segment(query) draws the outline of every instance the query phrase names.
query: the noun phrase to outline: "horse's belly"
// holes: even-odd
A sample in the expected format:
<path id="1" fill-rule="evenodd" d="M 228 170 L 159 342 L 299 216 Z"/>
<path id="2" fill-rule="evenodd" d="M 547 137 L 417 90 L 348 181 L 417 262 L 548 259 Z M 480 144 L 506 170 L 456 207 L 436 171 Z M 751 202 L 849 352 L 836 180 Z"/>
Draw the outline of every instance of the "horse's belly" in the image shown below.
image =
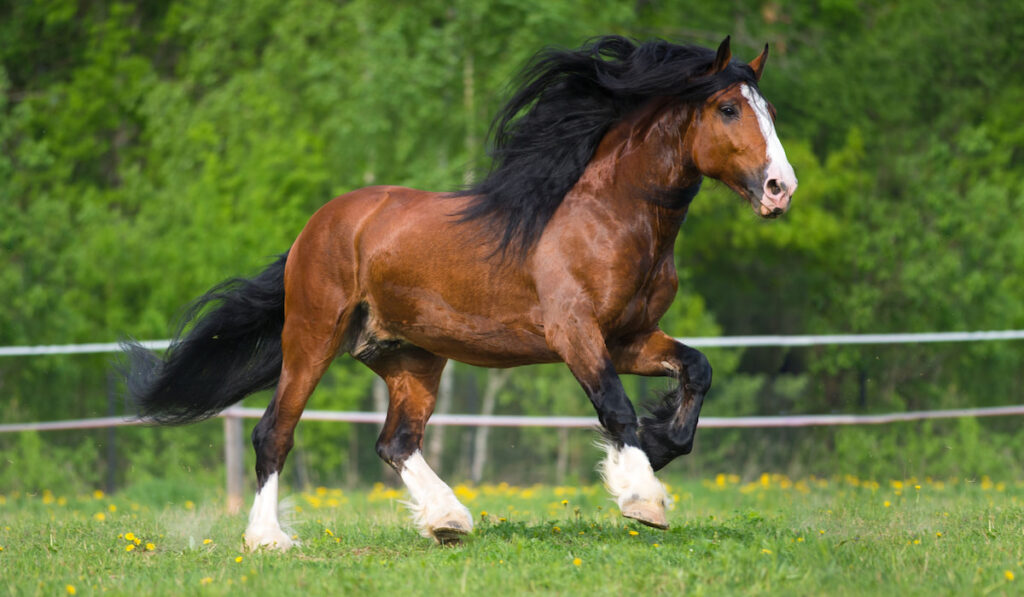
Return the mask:
<path id="1" fill-rule="evenodd" d="M 369 309 L 368 328 L 385 337 L 410 343 L 441 356 L 479 366 L 503 367 L 558 360 L 545 341 L 539 303 L 528 287 L 513 280 L 495 277 L 483 259 L 460 259 L 447 252 L 447 260 L 442 264 L 438 258 L 429 256 L 414 260 L 380 261 L 372 266 L 367 301 Z"/>
<path id="2" fill-rule="evenodd" d="M 416 302 L 398 299 L 379 301 L 370 309 L 367 326 L 379 339 L 397 341 L 411 344 L 438 355 L 477 366 L 504 367 L 559 360 L 548 347 L 542 330 L 519 322 L 502 321 L 483 314 L 475 314 L 453 309 L 438 297 L 426 298 L 421 291 Z"/>

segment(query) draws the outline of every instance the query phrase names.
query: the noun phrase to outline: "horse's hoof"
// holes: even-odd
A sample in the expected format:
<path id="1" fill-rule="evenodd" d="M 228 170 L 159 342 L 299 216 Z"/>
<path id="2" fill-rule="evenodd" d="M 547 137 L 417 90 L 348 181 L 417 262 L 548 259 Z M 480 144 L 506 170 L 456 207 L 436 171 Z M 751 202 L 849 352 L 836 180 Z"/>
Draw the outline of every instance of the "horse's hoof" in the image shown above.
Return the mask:
<path id="1" fill-rule="evenodd" d="M 470 531 L 462 522 L 455 520 L 447 520 L 431 530 L 431 534 L 437 543 L 444 546 L 455 545 L 460 544 L 463 537 Z"/>
<path id="2" fill-rule="evenodd" d="M 278 530 L 273 530 L 251 531 L 247 530 L 245 534 L 245 546 L 248 551 L 256 551 L 260 549 L 268 549 L 280 551 L 286 551 L 297 543 L 282 531 Z"/>
<path id="3" fill-rule="evenodd" d="M 647 501 L 631 501 L 622 506 L 621 511 L 624 517 L 633 519 L 645 525 L 662 530 L 669 529 L 664 505 L 659 502 Z"/>
<path id="4" fill-rule="evenodd" d="M 248 551 L 256 551 L 262 549 L 272 550 L 282 552 L 287 551 L 295 544 L 290 538 L 284 538 L 276 540 L 246 541 L 245 546 Z"/>

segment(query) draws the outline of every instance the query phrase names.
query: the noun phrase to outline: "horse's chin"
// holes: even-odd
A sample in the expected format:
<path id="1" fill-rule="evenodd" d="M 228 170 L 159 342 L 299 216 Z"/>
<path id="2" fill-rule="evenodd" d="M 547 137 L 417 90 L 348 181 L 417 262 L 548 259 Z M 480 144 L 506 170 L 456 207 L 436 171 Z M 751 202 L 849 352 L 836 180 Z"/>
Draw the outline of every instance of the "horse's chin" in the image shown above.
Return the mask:
<path id="1" fill-rule="evenodd" d="M 755 203 L 752 202 L 751 206 L 758 215 L 766 219 L 775 219 L 787 212 L 788 206 L 784 207 L 768 203 L 762 200 Z"/>
<path id="2" fill-rule="evenodd" d="M 751 193 L 743 193 L 744 197 L 754 212 L 761 217 L 765 219 L 775 219 L 787 212 L 790 204 L 789 197 L 787 197 L 782 200 L 774 200 L 763 194 L 755 195 Z"/>

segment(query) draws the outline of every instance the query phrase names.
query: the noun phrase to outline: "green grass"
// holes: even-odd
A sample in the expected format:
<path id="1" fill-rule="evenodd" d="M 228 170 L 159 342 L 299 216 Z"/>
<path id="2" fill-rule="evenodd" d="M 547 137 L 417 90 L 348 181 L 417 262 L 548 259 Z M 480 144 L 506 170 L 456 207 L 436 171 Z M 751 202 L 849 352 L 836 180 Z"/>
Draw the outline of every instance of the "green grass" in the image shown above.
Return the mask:
<path id="1" fill-rule="evenodd" d="M 461 546 L 442 548 L 417 535 L 391 489 L 351 493 L 323 489 L 289 497 L 291 525 L 303 545 L 287 553 L 243 552 L 241 536 L 246 515 L 225 515 L 217 492 L 198 490 L 201 500 L 180 501 L 187 492 L 164 483 L 137 487 L 113 496 L 6 495 L 0 501 L 0 593 L 19 595 L 66 595 L 71 584 L 76 594 L 218 595 L 248 593 L 281 595 L 360 594 L 519 594 L 784 594 L 788 595 L 925 594 L 1018 594 L 1024 587 L 1024 487 L 989 483 L 911 481 L 874 483 L 851 479 L 793 481 L 768 475 L 745 484 L 733 477 L 675 483 L 671 488 L 677 499 L 669 531 L 656 531 L 624 520 L 600 487 L 457 487 L 457 492 L 477 518 L 478 528 Z M 127 532 L 141 540 L 130 552 Z"/>

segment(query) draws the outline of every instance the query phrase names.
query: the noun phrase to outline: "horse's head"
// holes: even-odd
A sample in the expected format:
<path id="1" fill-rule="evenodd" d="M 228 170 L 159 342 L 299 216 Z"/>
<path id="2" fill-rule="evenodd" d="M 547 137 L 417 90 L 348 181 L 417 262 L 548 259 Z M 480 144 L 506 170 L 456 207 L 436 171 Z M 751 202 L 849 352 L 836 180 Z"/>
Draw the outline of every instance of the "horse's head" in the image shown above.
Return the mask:
<path id="1" fill-rule="evenodd" d="M 786 211 L 797 185 L 794 171 L 777 136 L 774 125 L 774 110 L 755 87 L 746 83 L 736 83 L 712 95 L 697 110 L 693 119 L 692 153 L 694 162 L 701 173 L 723 182 L 747 200 L 758 214 L 764 217 L 776 217 Z M 714 62 L 708 75 L 715 75 L 728 68 L 731 58 L 728 37 L 719 46 Z M 767 45 L 763 52 L 749 64 L 757 81 L 761 77 L 768 54 Z"/>

